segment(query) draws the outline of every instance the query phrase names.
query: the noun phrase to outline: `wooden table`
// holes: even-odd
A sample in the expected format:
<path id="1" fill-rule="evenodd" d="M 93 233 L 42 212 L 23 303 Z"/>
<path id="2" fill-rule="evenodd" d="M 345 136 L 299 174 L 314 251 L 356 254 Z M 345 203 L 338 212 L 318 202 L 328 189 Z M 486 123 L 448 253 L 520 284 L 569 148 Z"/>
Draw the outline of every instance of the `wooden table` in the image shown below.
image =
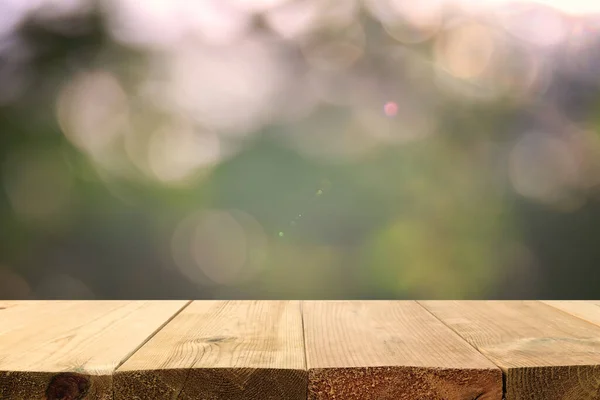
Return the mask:
<path id="1" fill-rule="evenodd" d="M 0 301 L 0 399 L 36 400 L 119 399 L 218 399 L 405 400 L 498 400 L 505 399 L 576 400 L 600 399 L 600 301 L 472 301 L 67 301 Z"/>

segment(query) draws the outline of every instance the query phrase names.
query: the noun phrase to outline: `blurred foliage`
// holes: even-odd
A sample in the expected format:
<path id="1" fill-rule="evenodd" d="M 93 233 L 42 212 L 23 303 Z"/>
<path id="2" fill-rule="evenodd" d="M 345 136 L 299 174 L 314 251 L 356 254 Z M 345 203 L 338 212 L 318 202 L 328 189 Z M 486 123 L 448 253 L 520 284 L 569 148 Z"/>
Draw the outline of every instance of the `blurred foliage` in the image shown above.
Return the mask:
<path id="1" fill-rule="evenodd" d="M 599 105 L 596 14 L 530 3 L 482 6 L 464 1 L 349 1 L 226 1 L 186 2 L 86 1 L 6 2 L 0 15 L 0 298 L 597 298 L 598 185 L 600 174 L 597 110 Z"/>

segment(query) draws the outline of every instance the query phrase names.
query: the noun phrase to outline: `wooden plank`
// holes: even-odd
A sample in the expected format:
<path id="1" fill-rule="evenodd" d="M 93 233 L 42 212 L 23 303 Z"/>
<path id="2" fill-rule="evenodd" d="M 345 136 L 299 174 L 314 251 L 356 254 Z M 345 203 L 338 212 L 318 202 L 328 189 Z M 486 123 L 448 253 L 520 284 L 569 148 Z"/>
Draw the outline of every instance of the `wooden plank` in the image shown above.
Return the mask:
<path id="1" fill-rule="evenodd" d="M 0 309 L 0 399 L 23 400 L 112 399 L 112 374 L 118 365 L 137 349 L 158 329 L 189 302 L 183 301 L 50 301 L 46 302 L 37 301 L 33 302 L 5 302 Z"/>
<path id="2" fill-rule="evenodd" d="M 24 301 L 18 300 L 0 300 L 0 310 L 5 310 L 19 306 L 20 307 L 24 307 L 32 305 L 38 305 L 46 303 L 46 301 L 34 300 L 28 300 Z M 61 301 L 56 300 L 55 303 L 60 303 Z"/>
<path id="3" fill-rule="evenodd" d="M 600 301 L 542 301 L 544 303 L 592 323 L 596 325 L 600 325 Z"/>
<path id="4" fill-rule="evenodd" d="M 456 302 L 438 301 L 423 301 L 423 305 L 485 355 L 503 369 L 506 375 L 506 400 L 550 400 L 554 399 L 569 400 L 589 400 L 600 399 L 600 328 L 540 302 L 534 301 L 460 301 Z"/>
<path id="5" fill-rule="evenodd" d="M 186 399 L 305 400 L 307 387 L 300 304 L 296 301 L 195 301 L 160 331 L 117 370 L 115 377 L 115 399 Z"/>
<path id="6" fill-rule="evenodd" d="M 461 400 L 465 399 L 498 400 L 502 399 L 502 374 L 500 370 L 471 346 L 415 302 L 411 301 L 343 301 L 315 302 L 303 302 L 304 327 L 309 378 L 309 400 L 355 399 L 368 400 Z"/>

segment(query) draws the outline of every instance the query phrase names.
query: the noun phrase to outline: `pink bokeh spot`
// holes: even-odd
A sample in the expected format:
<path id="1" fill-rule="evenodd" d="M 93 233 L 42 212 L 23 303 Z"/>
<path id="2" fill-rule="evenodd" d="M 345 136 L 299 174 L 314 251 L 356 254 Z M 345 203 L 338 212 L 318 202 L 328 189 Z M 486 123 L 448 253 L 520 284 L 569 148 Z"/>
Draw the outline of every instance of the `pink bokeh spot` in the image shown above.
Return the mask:
<path id="1" fill-rule="evenodd" d="M 391 117 L 396 115 L 398 111 L 398 105 L 394 102 L 390 102 L 392 101 L 388 102 L 384 105 L 384 111 L 387 116 Z"/>

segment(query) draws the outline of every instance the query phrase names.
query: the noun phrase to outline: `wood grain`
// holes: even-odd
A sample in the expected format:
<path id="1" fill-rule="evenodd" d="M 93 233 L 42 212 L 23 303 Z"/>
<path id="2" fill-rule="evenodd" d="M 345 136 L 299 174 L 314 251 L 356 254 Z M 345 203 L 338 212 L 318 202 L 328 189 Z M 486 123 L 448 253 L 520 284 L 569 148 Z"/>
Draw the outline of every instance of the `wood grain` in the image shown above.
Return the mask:
<path id="1" fill-rule="evenodd" d="M 466 302 L 426 301 L 420 303 L 503 369 L 506 375 L 506 400 L 530 399 L 530 400 L 589 400 L 600 399 L 600 328 L 552 307 L 537 301 L 480 301 Z"/>
<path id="2" fill-rule="evenodd" d="M 186 399 L 305 400 L 307 384 L 300 304 L 296 301 L 195 301 L 167 325 L 118 369 L 115 378 L 115 399 Z"/>
<path id="3" fill-rule="evenodd" d="M 118 365 L 137 349 L 158 329 L 189 302 L 183 301 L 163 301 L 159 302 L 141 301 L 36 301 L 32 302 L 4 302 L 0 309 L 0 399 L 21 400 L 39 400 L 112 399 L 112 374 Z"/>
<path id="4" fill-rule="evenodd" d="M 544 301 L 542 302 L 577 317 L 583 319 L 596 325 L 600 325 L 600 301 Z"/>
<path id="5" fill-rule="evenodd" d="M 346 301 L 314 302 L 303 302 L 303 310 L 307 360 L 309 371 L 309 399 L 314 400 L 372 400 L 500 400 L 502 396 L 502 375 L 499 369 L 417 303 L 410 301 Z"/>

